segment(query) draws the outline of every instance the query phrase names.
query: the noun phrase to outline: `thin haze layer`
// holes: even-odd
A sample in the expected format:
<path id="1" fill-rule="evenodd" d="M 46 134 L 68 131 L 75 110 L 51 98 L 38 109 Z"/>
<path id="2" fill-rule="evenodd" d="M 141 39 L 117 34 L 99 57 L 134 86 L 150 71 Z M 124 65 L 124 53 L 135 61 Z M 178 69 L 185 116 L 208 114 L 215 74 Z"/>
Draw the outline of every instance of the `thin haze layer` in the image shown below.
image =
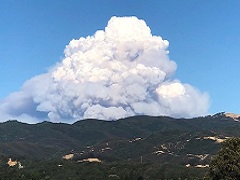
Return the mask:
<path id="1" fill-rule="evenodd" d="M 176 63 L 168 58 L 168 41 L 163 39 L 159 36 L 153 36 L 150 29 L 143 20 L 133 17 L 111 17 L 105 30 L 99 30 L 92 36 L 71 41 L 64 51 L 66 57 L 50 71 L 48 73 L 37 76 L 27 81 L 19 92 L 14 93 L 3 99 L 0 105 L 0 111 L 1 119 L 17 118 L 22 121 L 33 122 L 38 122 L 44 120 L 67 122 L 73 122 L 80 119 L 91 118 L 110 120 L 136 115 L 166 115 L 176 117 L 192 117 L 206 114 L 209 106 L 209 98 L 206 93 L 202 93 L 188 84 L 183 84 L 178 80 L 172 79 L 177 67 Z"/>

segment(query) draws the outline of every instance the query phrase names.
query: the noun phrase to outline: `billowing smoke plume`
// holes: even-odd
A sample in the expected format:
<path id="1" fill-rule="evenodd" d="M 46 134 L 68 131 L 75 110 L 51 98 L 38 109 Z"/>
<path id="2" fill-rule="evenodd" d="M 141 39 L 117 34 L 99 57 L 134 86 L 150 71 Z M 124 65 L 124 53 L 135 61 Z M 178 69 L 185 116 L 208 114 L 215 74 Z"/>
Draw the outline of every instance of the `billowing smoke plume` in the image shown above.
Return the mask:
<path id="1" fill-rule="evenodd" d="M 176 117 L 189 117 L 207 114 L 209 99 L 207 93 L 202 93 L 193 87 L 187 84 L 183 84 L 178 80 L 172 79 L 177 67 L 175 62 L 170 60 L 168 56 L 168 41 L 164 40 L 158 36 L 153 36 L 150 29 L 143 20 L 133 17 L 112 17 L 109 22 L 105 30 L 99 30 L 92 36 L 71 41 L 64 51 L 65 57 L 60 64 L 56 65 L 50 72 L 35 77 L 27 81 L 19 92 L 14 93 L 3 99 L 0 105 L 0 110 L 1 120 L 5 120 L 15 118 L 22 121 L 37 122 L 44 120 L 67 122 L 72 122 L 76 120 L 87 118 L 95 118 L 108 120 L 112 120 L 128 116 L 139 115 L 166 115 Z"/>

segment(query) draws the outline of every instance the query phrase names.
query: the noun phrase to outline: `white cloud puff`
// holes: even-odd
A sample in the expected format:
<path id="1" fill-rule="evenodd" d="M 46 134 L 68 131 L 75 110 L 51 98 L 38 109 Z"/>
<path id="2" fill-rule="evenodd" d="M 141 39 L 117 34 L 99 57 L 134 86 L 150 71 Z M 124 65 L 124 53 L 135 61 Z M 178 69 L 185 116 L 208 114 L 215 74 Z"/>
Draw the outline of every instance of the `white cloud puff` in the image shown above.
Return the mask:
<path id="1" fill-rule="evenodd" d="M 202 93 L 193 87 L 187 84 L 182 84 L 180 81 L 172 79 L 177 67 L 176 63 L 168 58 L 168 41 L 164 40 L 159 36 L 152 35 L 150 29 L 143 20 L 133 17 L 111 17 L 105 30 L 99 30 L 92 36 L 71 41 L 64 50 L 65 58 L 49 72 L 35 77 L 27 81 L 19 92 L 11 94 L 0 102 L 0 115 L 4 118 L 14 118 L 29 122 L 36 122 L 44 120 L 67 122 L 73 122 L 80 119 L 91 118 L 96 118 L 110 120 L 136 115 L 165 115 L 177 117 L 189 117 L 207 114 L 209 99 L 207 93 Z"/>

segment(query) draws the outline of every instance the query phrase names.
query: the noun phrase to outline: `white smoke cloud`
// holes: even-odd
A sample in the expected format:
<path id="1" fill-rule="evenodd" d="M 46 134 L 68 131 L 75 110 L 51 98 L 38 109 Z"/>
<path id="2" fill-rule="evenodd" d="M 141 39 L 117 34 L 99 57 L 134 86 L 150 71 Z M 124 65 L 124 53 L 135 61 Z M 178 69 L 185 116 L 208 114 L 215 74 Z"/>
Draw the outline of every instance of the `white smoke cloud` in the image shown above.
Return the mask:
<path id="1" fill-rule="evenodd" d="M 177 67 L 176 63 L 168 58 L 168 41 L 161 38 L 162 37 L 152 35 L 150 29 L 143 20 L 133 17 L 112 17 L 109 22 L 105 30 L 99 30 L 92 36 L 71 41 L 64 51 L 66 57 L 49 72 L 35 77 L 25 82 L 21 90 L 8 96 L 0 102 L 0 114 L 2 120 L 15 119 L 32 123 L 47 120 L 58 122 L 73 122 L 80 119 L 91 118 L 96 118 L 110 120 L 136 115 L 165 115 L 177 117 L 189 117 L 207 114 L 210 99 L 206 93 L 202 93 L 190 85 L 181 83 L 179 80 L 172 79 Z"/>

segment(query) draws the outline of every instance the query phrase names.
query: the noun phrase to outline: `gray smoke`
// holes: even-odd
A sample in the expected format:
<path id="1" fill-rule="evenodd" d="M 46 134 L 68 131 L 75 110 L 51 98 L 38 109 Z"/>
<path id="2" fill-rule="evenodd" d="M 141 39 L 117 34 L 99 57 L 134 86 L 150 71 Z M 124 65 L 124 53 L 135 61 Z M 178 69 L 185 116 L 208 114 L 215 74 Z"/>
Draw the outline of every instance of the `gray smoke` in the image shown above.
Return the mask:
<path id="1" fill-rule="evenodd" d="M 169 42 L 158 36 L 152 35 L 150 29 L 143 20 L 133 17 L 111 17 L 105 30 L 99 30 L 92 36 L 71 41 L 64 50 L 65 58 L 47 73 L 35 77 L 25 82 L 21 90 L 18 92 L 11 94 L 0 102 L 0 114 L 2 120 L 15 119 L 30 123 L 48 120 L 55 122 L 73 122 L 80 119 L 91 118 L 110 120 L 136 115 L 166 115 L 176 117 L 191 117 L 207 114 L 209 103 L 209 98 L 206 93 L 202 93 L 195 88 L 188 84 L 184 84 L 177 80 L 172 79 L 177 67 L 176 63 L 168 58 L 168 48 Z"/>

